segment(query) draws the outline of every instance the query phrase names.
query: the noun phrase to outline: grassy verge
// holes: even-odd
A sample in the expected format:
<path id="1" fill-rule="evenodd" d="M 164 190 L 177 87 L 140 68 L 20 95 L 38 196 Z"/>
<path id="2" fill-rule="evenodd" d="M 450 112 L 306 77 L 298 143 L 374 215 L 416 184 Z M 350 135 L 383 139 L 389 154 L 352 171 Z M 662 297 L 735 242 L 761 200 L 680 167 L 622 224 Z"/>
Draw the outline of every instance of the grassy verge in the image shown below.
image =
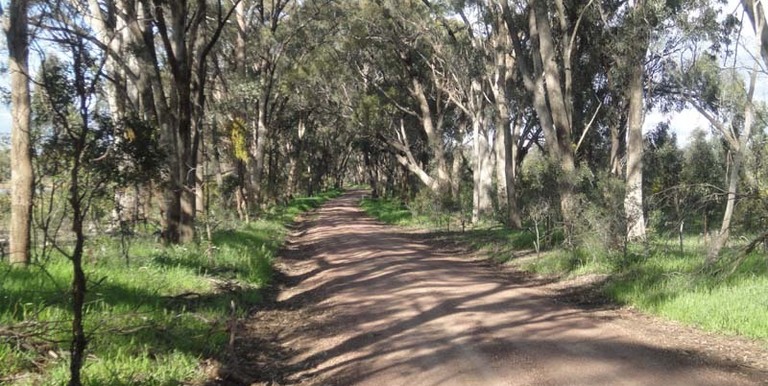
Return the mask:
<path id="1" fill-rule="evenodd" d="M 536 236 L 531 230 L 515 231 L 496 229 L 474 229 L 463 232 L 443 232 L 440 236 L 452 239 L 488 253 L 489 257 L 501 263 L 509 264 L 523 270 L 543 275 L 565 278 L 591 274 L 601 274 L 607 277 L 602 289 L 603 294 L 613 302 L 634 307 L 642 311 L 672 319 L 710 331 L 743 336 L 768 341 L 768 257 L 763 253 L 753 253 L 734 271 L 727 258 L 717 267 L 705 267 L 706 246 L 699 236 L 687 236 L 681 251 L 674 240 L 661 239 L 635 246 L 625 254 L 619 251 L 610 251 L 601 245 L 570 250 L 555 248 L 537 254 L 533 252 Z M 363 202 L 363 207 L 369 214 L 387 222 L 402 225 L 420 225 L 425 219 L 415 220 L 410 212 L 389 201 L 373 201 Z"/>
<path id="2" fill-rule="evenodd" d="M 286 234 L 286 226 L 299 213 L 318 206 L 338 192 L 331 192 L 317 197 L 297 199 L 285 206 L 272 208 L 262 219 L 230 229 L 216 231 L 213 236 L 213 254 L 209 256 L 203 246 L 163 247 L 149 240 L 135 240 L 131 245 L 128 264 L 117 250 L 117 242 L 109 239 L 92 240 L 86 253 L 89 292 L 87 299 L 85 328 L 89 334 L 88 358 L 82 373 L 87 385 L 168 385 L 201 383 L 206 376 L 203 361 L 217 361 L 223 353 L 228 342 L 227 323 L 234 317 L 241 317 L 261 300 L 260 288 L 270 281 L 272 261 Z M 52 258 L 48 263 L 24 269 L 14 268 L 2 263 L 0 269 L 0 383 L 27 384 L 65 384 L 68 377 L 68 331 L 71 318 L 68 287 L 71 277 L 69 261 L 63 258 Z"/>
<path id="3" fill-rule="evenodd" d="M 365 212 L 383 222 L 394 225 L 409 226 L 417 225 L 419 223 L 418 219 L 414 217 L 411 211 L 399 200 L 383 200 L 367 198 L 362 199 L 361 206 Z"/>
<path id="4" fill-rule="evenodd" d="M 399 199 L 379 199 L 363 198 L 360 205 L 371 216 L 383 222 L 388 224 L 409 227 L 420 227 L 434 229 L 462 229 L 461 217 L 454 214 L 437 213 L 433 212 L 428 215 L 419 214 L 407 206 Z"/>

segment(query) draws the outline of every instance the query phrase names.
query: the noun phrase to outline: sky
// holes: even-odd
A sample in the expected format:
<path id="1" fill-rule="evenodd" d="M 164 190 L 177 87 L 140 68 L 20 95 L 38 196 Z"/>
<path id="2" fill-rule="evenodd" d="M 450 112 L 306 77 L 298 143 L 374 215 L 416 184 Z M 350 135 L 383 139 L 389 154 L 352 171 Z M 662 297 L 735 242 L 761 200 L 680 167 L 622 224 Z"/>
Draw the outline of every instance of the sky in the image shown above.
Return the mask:
<path id="1" fill-rule="evenodd" d="M 11 117 L 10 113 L 9 106 L 4 104 L 0 104 L 0 135 L 10 133 L 11 125 Z M 7 83 L 7 79 L 3 78 L 0 82 Z"/>
<path id="2" fill-rule="evenodd" d="M 692 109 L 686 109 L 680 112 L 665 114 L 652 110 L 646 114 L 644 125 L 644 132 L 648 132 L 662 122 L 668 122 L 678 138 L 678 145 L 682 147 L 687 144 L 693 131 L 700 128 L 709 133 L 710 124 L 702 115 Z M 0 104 L 0 136 L 10 133 L 11 125 L 11 118 L 8 104 Z M 755 100 L 762 101 L 768 101 L 768 75 L 762 73 L 758 79 L 758 87 L 756 91 Z M 745 25 L 741 32 L 748 48 L 756 47 L 757 45 L 751 25 Z M 739 9 L 739 0 L 729 0 L 724 9 L 725 13 Z M 8 74 L 0 75 L 0 87 L 8 87 Z M 0 60 L 7 61 L 7 51 L 3 50 L 0 54 Z M 738 51 L 744 54 L 745 48 L 741 46 Z M 751 57 L 745 55 L 745 61 L 750 61 Z"/>

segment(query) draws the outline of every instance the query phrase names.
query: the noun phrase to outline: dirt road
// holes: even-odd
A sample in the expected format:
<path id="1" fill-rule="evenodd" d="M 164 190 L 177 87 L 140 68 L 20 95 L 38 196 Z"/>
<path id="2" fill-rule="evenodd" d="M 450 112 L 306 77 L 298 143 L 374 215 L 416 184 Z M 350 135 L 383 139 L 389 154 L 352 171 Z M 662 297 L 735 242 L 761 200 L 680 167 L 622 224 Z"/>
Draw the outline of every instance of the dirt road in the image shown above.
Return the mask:
<path id="1" fill-rule="evenodd" d="M 238 366 L 250 367 L 251 379 L 267 384 L 346 385 L 742 385 L 767 384 L 763 373 L 683 348 L 660 344 L 658 336 L 650 336 L 642 322 L 621 320 L 619 313 L 597 313 L 559 302 L 536 281 L 496 271 L 484 263 L 427 243 L 424 236 L 381 224 L 365 216 L 357 206 L 362 192 L 352 192 L 323 206 L 300 227 L 283 256 L 285 287 L 270 309 L 257 312 L 248 326 Z"/>

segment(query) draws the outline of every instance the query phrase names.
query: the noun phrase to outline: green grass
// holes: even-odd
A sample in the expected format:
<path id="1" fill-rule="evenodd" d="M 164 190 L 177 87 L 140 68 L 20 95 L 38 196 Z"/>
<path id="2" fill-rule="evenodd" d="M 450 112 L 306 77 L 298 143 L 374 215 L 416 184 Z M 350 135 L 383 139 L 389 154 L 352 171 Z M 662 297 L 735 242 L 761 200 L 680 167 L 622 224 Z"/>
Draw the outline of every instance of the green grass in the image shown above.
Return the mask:
<path id="1" fill-rule="evenodd" d="M 391 200 L 364 198 L 361 203 L 363 210 L 371 216 L 379 220 L 388 224 L 406 226 L 410 226 L 418 224 L 417 220 L 409 209 L 399 200 Z"/>
<path id="2" fill-rule="evenodd" d="M 232 316 L 230 304 L 236 304 L 236 316 L 240 317 L 261 300 L 261 288 L 269 282 L 272 272 L 272 261 L 286 234 L 286 225 L 302 212 L 318 206 L 337 192 L 331 192 L 317 197 L 296 199 L 287 206 L 272 208 L 259 220 L 230 229 L 217 230 L 213 236 L 214 253 L 209 258 L 204 245 L 163 247 L 149 240 L 136 240 L 131 243 L 129 266 L 118 252 L 116 240 L 104 239 L 91 241 L 85 253 L 88 289 L 84 327 L 89 335 L 88 356 L 83 372 L 84 382 L 89 385 L 176 385 L 182 383 L 201 383 L 205 376 L 202 360 L 220 360 L 228 340 L 227 324 Z M 54 257 L 44 265 L 22 269 L 0 264 L 0 384 L 14 376 L 16 384 L 64 384 L 68 378 L 68 348 L 71 313 L 69 309 L 69 284 L 71 280 L 71 265 L 64 257 Z"/>
<path id="3" fill-rule="evenodd" d="M 651 254 L 647 259 L 640 260 L 613 276 L 606 286 L 606 293 L 618 302 L 630 305 L 642 310 L 712 331 L 768 340 L 768 272 L 765 255 L 754 253 L 730 276 L 722 272 L 731 270 L 728 264 L 713 268 L 704 266 L 704 254 L 695 252 L 682 254 L 659 251 Z"/>
<path id="4" fill-rule="evenodd" d="M 425 214 L 417 213 L 400 200 L 395 198 L 381 198 L 377 199 L 367 198 L 363 198 L 360 204 L 362 208 L 366 213 L 382 222 L 393 225 L 409 227 L 420 227 L 434 229 L 461 229 L 461 219 L 454 214 L 438 213 L 433 213 Z"/>
<path id="5" fill-rule="evenodd" d="M 765 254 L 753 253 L 730 275 L 732 266 L 727 258 L 719 265 L 712 267 L 705 264 L 706 251 L 702 243 L 693 240 L 697 237 L 691 236 L 685 243 L 684 253 L 653 244 L 646 246 L 644 253 L 641 246 L 635 246 L 626 258 L 619 252 L 610 253 L 600 249 L 589 254 L 582 249 L 574 251 L 560 249 L 545 253 L 539 258 L 517 265 L 522 269 L 540 274 L 572 277 L 587 274 L 608 274 L 603 289 L 605 296 L 616 303 L 631 306 L 640 310 L 701 328 L 708 331 L 768 340 L 768 261 Z"/>
<path id="6" fill-rule="evenodd" d="M 511 264 L 519 269 L 538 274 L 566 279 L 589 274 L 602 274 L 608 276 L 603 288 L 603 294 L 614 302 L 714 332 L 747 337 L 768 341 L 768 256 L 763 253 L 753 253 L 731 274 L 733 266 L 727 257 L 716 267 L 705 266 L 706 243 L 697 236 L 684 237 L 682 254 L 675 239 L 654 240 L 645 245 L 633 245 L 625 256 L 622 251 L 610 251 L 602 245 L 592 245 L 574 249 L 550 248 L 537 255 L 534 251 L 535 233 L 530 230 L 514 231 L 497 227 L 449 232 L 441 231 L 434 233 L 439 238 L 459 242 L 486 253 L 489 258 L 501 263 Z M 384 200 L 364 200 L 361 206 L 371 215 L 390 224 L 417 226 L 427 223 L 429 219 L 416 219 L 402 203 Z M 437 228 L 432 224 L 426 224 L 425 228 Z M 733 248 L 731 255 L 738 252 Z"/>

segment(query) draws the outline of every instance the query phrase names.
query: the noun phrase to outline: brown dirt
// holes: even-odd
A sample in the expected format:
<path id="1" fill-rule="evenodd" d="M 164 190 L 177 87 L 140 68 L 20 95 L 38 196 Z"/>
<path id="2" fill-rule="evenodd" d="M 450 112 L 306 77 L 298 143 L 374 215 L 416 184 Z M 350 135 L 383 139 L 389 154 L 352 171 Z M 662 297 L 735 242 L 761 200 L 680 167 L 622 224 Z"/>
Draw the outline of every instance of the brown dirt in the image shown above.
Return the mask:
<path id="1" fill-rule="evenodd" d="M 220 366 L 215 384 L 298 385 L 725 385 L 768 385 L 768 357 L 764 346 L 749 341 L 706 334 L 628 310 L 596 305 L 589 301 L 592 281 L 565 285 L 502 269 L 470 256 L 459 245 L 437 245 L 427 235 L 383 225 L 365 216 L 357 206 L 362 192 L 351 192 L 329 203 L 303 220 L 280 257 L 278 282 L 267 304 L 236 330 L 238 338 L 230 361 Z"/>

